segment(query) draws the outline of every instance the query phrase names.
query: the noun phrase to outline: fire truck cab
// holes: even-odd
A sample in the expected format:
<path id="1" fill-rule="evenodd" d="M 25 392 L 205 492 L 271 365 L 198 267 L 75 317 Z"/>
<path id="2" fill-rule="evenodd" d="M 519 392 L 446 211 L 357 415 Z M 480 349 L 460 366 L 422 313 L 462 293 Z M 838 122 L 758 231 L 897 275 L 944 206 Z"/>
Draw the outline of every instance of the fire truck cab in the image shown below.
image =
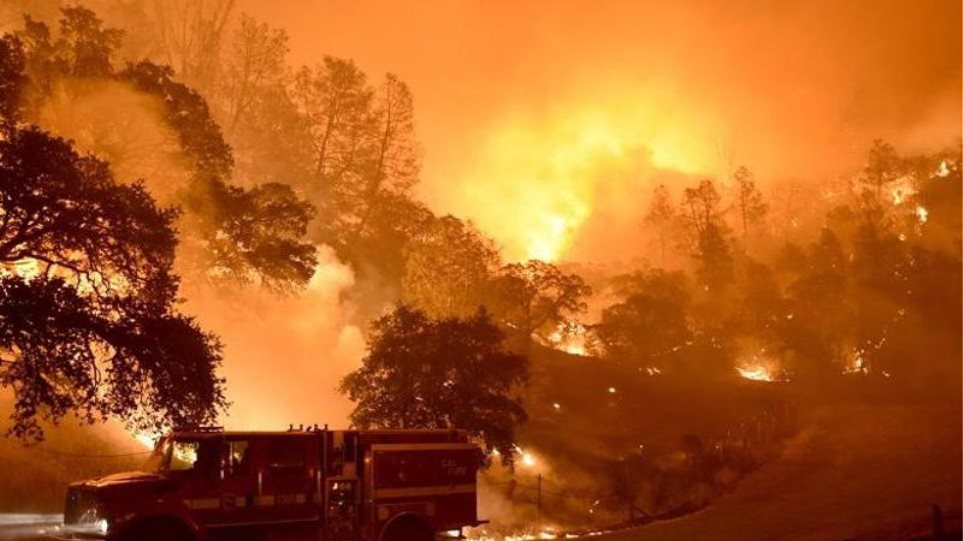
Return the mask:
<path id="1" fill-rule="evenodd" d="M 74 484 L 68 489 L 61 538 L 96 538 L 127 541 L 282 540 L 361 541 L 431 541 L 437 536 L 460 536 L 461 528 L 480 524 L 476 509 L 476 474 L 483 455 L 462 430 L 330 430 L 326 428 L 292 429 L 282 432 L 226 432 L 218 428 L 177 431 L 159 440 L 143 471 L 118 474 Z"/>

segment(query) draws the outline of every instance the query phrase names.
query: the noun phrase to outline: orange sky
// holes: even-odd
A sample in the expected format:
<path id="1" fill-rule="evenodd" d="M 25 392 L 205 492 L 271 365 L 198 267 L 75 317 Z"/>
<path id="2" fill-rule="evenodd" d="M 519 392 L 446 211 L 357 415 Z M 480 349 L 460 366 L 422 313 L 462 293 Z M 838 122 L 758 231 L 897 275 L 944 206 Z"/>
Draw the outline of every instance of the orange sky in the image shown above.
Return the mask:
<path id="1" fill-rule="evenodd" d="M 425 150 L 421 196 L 436 210 L 471 218 L 503 245 L 507 257 L 587 258 L 604 256 L 580 235 L 602 217 L 616 221 L 615 228 L 631 229 L 653 182 L 689 182 L 681 173 L 717 175 L 734 163 L 747 163 L 765 179 L 788 175 L 810 177 L 828 174 L 858 163 L 871 139 L 882 136 L 905 148 L 949 143 L 960 134 L 960 4 L 959 0 L 907 2 L 865 1 L 791 3 L 766 1 L 677 2 L 558 0 L 423 0 L 409 2 L 327 0 L 242 0 L 239 8 L 290 32 L 293 62 L 314 63 L 325 54 L 353 58 L 374 79 L 386 70 L 395 72 L 411 85 L 416 99 L 418 131 Z"/>

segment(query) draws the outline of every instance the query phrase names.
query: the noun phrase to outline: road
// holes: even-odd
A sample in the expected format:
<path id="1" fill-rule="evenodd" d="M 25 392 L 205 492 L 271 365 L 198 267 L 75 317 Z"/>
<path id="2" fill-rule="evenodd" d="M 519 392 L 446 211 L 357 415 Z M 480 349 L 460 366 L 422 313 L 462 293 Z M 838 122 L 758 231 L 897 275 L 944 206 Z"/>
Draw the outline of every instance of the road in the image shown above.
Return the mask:
<path id="1" fill-rule="evenodd" d="M 931 504 L 938 503 L 952 519 L 951 529 L 959 532 L 963 451 L 961 440 L 961 414 L 959 406 L 874 406 L 850 404 L 820 407 L 813 415 L 807 428 L 791 441 L 783 456 L 740 482 L 735 490 L 699 513 L 669 521 L 597 537 L 597 541 L 641 541 L 784 540 L 805 541 L 860 540 L 883 541 L 912 538 L 929 532 Z"/>
<path id="2" fill-rule="evenodd" d="M 62 515 L 38 514 L 0 513 L 0 540 L 6 541 L 11 540 L 22 540 L 35 539 L 45 531 L 55 527 L 62 522 Z"/>

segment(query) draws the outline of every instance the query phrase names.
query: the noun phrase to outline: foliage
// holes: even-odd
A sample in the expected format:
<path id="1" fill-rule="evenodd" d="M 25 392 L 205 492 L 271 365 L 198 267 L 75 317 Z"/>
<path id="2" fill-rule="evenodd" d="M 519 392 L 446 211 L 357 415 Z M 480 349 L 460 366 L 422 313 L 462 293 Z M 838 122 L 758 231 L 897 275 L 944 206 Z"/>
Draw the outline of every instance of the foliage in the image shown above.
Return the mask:
<path id="1" fill-rule="evenodd" d="M 537 260 L 532 260 L 522 263 L 513 263 L 503 266 L 491 281 L 485 307 L 493 311 L 499 322 L 510 332 L 517 332 L 528 343 L 534 333 L 554 331 L 561 324 L 585 312 L 587 308 L 584 299 L 591 294 L 591 289 L 579 275 L 565 273 L 553 264 Z"/>
<path id="2" fill-rule="evenodd" d="M 59 31 L 56 38 L 46 24 L 25 16 L 23 30 L 19 33 L 29 54 L 30 76 L 42 96 L 50 95 L 60 78 L 67 77 L 90 79 L 110 77 L 113 73 L 113 64 L 115 53 L 123 37 L 123 31 L 103 27 L 102 22 L 92 11 L 81 6 L 61 8 L 63 17 L 59 23 Z"/>
<path id="3" fill-rule="evenodd" d="M 664 370 L 671 367 L 680 356 L 680 352 L 691 339 L 692 335 L 687 318 L 687 310 L 689 302 L 688 284 L 684 275 L 657 270 L 647 273 L 640 273 L 619 277 L 616 281 L 616 286 L 623 296 L 623 300 L 604 309 L 600 321 L 592 327 L 606 357 L 637 365 L 640 370 L 652 367 Z"/>
<path id="4" fill-rule="evenodd" d="M 433 317 L 467 316 L 475 312 L 483 301 L 481 294 L 485 289 L 497 263 L 498 255 L 491 241 L 485 237 L 472 225 L 449 215 L 444 217 L 431 219 L 407 245 L 405 256 L 405 273 L 402 280 L 402 299 Z"/>
<path id="5" fill-rule="evenodd" d="M 305 181 L 305 191 L 317 205 L 321 216 L 315 236 L 319 241 L 332 245 L 340 255 L 364 271 L 367 264 L 383 277 L 397 275 L 397 271 L 387 264 L 399 258 L 419 221 L 406 217 L 405 210 L 417 205 L 411 198 L 411 189 L 416 182 L 420 167 L 420 150 L 414 136 L 413 98 L 406 84 L 393 74 L 387 74 L 378 89 L 369 86 L 365 74 L 351 61 L 326 56 L 322 65 L 302 68 L 296 75 L 292 96 L 305 120 L 314 151 L 312 173 Z M 373 252 L 372 245 L 384 250 L 385 259 L 365 257 Z"/>
<path id="6" fill-rule="evenodd" d="M 873 374 L 896 377 L 902 382 L 931 383 L 959 373 L 958 360 L 960 353 L 961 192 L 959 147 L 925 156 L 900 156 L 891 145 L 877 140 L 869 151 L 866 166 L 855 175 L 849 193 L 834 198 L 818 237 L 809 243 L 787 243 L 772 261 L 750 259 L 745 253 L 734 253 L 723 217 L 727 204 L 709 179 L 683 192 L 680 241 L 694 259 L 694 284 L 680 279 L 653 287 L 647 282 L 666 273 L 660 270 L 639 272 L 617 278 L 611 287 L 618 299 L 603 311 L 600 322 L 592 328 L 604 355 L 640 366 L 658 365 L 653 353 L 660 348 L 675 352 L 676 359 L 707 369 L 751 361 L 782 369 L 801 378 L 847 374 Z M 730 208 L 738 212 L 744 237 L 768 209 L 749 170 L 739 168 Z M 667 191 L 654 201 L 651 216 L 668 217 Z M 914 362 L 922 350 L 928 351 L 926 363 Z"/>
<path id="7" fill-rule="evenodd" d="M 660 262 L 663 267 L 666 263 L 666 254 L 669 242 L 675 232 L 675 228 L 677 224 L 677 212 L 668 189 L 665 185 L 658 185 L 653 192 L 651 201 L 644 219 L 644 225 L 655 228 L 660 254 Z"/>
<path id="8" fill-rule="evenodd" d="M 361 368 L 344 378 L 339 389 L 358 405 L 351 415 L 353 425 L 363 428 L 463 428 L 483 442 L 488 451 L 498 450 L 506 463 L 510 463 L 514 454 L 515 428 L 528 419 L 521 401 L 514 393 L 528 380 L 528 360 L 524 357 L 506 352 L 502 349 L 503 335 L 484 310 L 464 319 L 452 317 L 433 319 L 423 311 L 402 305 L 375 321 L 367 355 Z"/>
<path id="9" fill-rule="evenodd" d="M 9 34 L 0 37 L 0 121 L 6 128 L 21 120 L 23 114 L 22 93 L 29 80 L 24 73 L 26 60 L 22 44 L 18 38 Z"/>
<path id="10" fill-rule="evenodd" d="M 293 289 L 304 285 L 311 276 L 316 261 L 313 246 L 303 241 L 313 212 L 311 206 L 301 201 L 291 189 L 269 184 L 247 191 L 230 183 L 234 162 L 231 148 L 224 139 L 205 99 L 197 91 L 175 80 L 172 68 L 142 60 L 117 73 L 112 66 L 112 59 L 122 37 L 121 31 L 105 28 L 93 12 L 82 7 L 65 8 L 56 35 L 45 24 L 27 19 L 21 35 L 26 49 L 25 72 L 32 84 L 21 95 L 35 109 L 59 87 L 81 93 L 86 92 L 83 82 L 120 80 L 129 84 L 138 91 L 155 97 L 163 112 L 164 120 L 177 137 L 182 155 L 191 173 L 188 185 L 178 190 L 178 202 L 183 208 L 184 247 L 198 255 L 198 270 L 209 276 L 225 276 L 244 281 L 259 281 L 274 289 Z M 266 219 L 279 213 L 281 219 Z"/>
<path id="11" fill-rule="evenodd" d="M 15 391 L 12 433 L 22 437 L 42 438 L 39 418 L 58 420 L 71 411 L 79 412 L 89 421 L 112 414 L 139 428 L 209 421 L 225 404 L 216 370 L 220 362 L 220 347 L 213 336 L 203 333 L 192 320 L 175 311 L 177 280 L 171 273 L 175 247 L 174 210 L 158 208 L 141 184 L 118 185 L 105 162 L 76 154 L 69 144 L 37 129 L 13 127 L 0 143 L 0 338 L 0 384 Z"/>
<path id="12" fill-rule="evenodd" d="M 217 94 L 225 105 L 224 120 L 222 124 L 227 133 L 235 133 L 245 118 L 252 114 L 262 93 L 283 81 L 286 69 L 285 58 L 288 51 L 288 35 L 282 30 L 273 29 L 264 23 L 260 23 L 248 15 L 243 14 L 229 46 L 229 53 L 224 62 L 224 73 Z"/>
<path id="13" fill-rule="evenodd" d="M 189 84 L 206 91 L 215 85 L 221 70 L 221 55 L 227 26 L 233 11 L 235 0 L 213 0 L 202 2 L 191 0 L 155 0 L 148 16 L 153 23 L 150 29 L 154 34 L 163 62 L 177 70 Z"/>
<path id="14" fill-rule="evenodd" d="M 182 0 L 161 0 L 146 9 L 133 7 L 133 20 L 143 22 L 151 12 L 157 24 L 145 28 L 155 47 L 139 47 L 169 66 L 147 59 L 114 69 L 118 48 L 125 46 L 122 33 L 106 27 L 93 12 L 81 7 L 66 9 L 57 29 L 28 18 L 21 36 L 26 48 L 30 87 L 21 99 L 34 113 L 54 97 L 63 102 L 98 91 L 105 82 L 119 81 L 155 99 L 180 146 L 180 157 L 190 171 L 187 187 L 176 189 L 176 202 L 182 209 L 183 249 L 198 276 L 261 282 L 274 289 L 289 290 L 305 285 L 315 261 L 312 244 L 330 244 L 341 259 L 351 264 L 364 288 L 375 284 L 396 294 L 401 288 L 408 244 L 435 220 L 427 208 L 410 194 L 419 177 L 421 151 L 414 134 L 413 98 L 407 84 L 391 73 L 374 86 L 353 61 L 328 57 L 319 65 L 292 71 L 287 66 L 287 34 L 244 15 L 232 23 L 233 0 L 196 5 Z M 262 198 L 245 192 L 262 184 L 291 185 L 285 209 L 300 225 L 273 228 L 271 221 L 262 221 L 257 236 L 231 237 L 245 229 L 236 224 L 253 221 L 270 210 L 251 205 Z M 93 152 L 111 157 L 111 148 L 100 149 L 92 140 Z M 244 209 L 252 210 L 252 217 L 235 214 Z"/>
<path id="15" fill-rule="evenodd" d="M 722 199 L 711 180 L 702 180 L 696 188 L 685 188 L 681 217 L 685 233 L 684 246 L 697 264 L 696 274 L 703 285 L 712 289 L 717 289 L 727 284 L 732 279 L 733 265 L 728 229 L 725 224 L 723 214 Z"/>
<path id="16" fill-rule="evenodd" d="M 748 250 L 750 230 L 761 222 L 766 215 L 768 207 L 764 201 L 762 195 L 756 185 L 753 174 L 748 168 L 741 166 L 734 171 L 733 178 L 735 185 L 735 202 L 734 206 L 742 234 L 743 248 Z"/>
<path id="17" fill-rule="evenodd" d="M 207 95 L 214 115 L 235 152 L 235 175 L 244 186 L 259 182 L 280 182 L 296 186 L 302 185 L 310 177 L 313 152 L 307 123 L 300 113 L 289 89 L 293 81 L 286 63 L 288 48 L 288 36 L 284 30 L 273 28 L 246 15 L 242 15 L 227 44 L 221 72 L 216 89 Z"/>

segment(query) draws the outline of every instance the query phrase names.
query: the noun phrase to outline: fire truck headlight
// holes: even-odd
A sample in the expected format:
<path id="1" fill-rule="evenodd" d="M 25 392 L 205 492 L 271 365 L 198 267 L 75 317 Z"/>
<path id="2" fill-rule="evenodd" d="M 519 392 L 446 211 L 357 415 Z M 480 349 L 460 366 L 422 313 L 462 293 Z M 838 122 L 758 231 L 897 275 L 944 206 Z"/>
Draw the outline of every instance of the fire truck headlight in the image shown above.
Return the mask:
<path id="1" fill-rule="evenodd" d="M 104 536 L 108 532 L 110 524 L 106 518 L 102 518 L 97 521 L 96 526 L 96 531 Z"/>

